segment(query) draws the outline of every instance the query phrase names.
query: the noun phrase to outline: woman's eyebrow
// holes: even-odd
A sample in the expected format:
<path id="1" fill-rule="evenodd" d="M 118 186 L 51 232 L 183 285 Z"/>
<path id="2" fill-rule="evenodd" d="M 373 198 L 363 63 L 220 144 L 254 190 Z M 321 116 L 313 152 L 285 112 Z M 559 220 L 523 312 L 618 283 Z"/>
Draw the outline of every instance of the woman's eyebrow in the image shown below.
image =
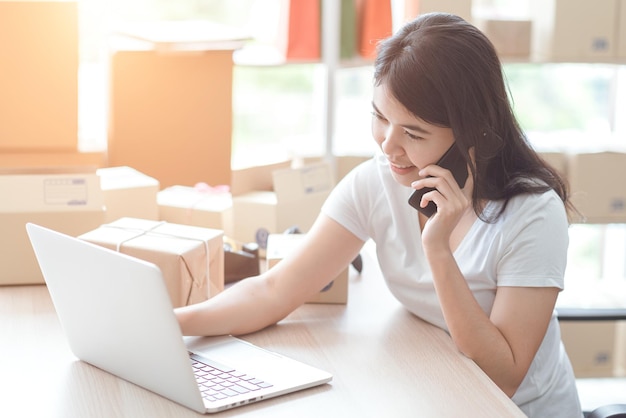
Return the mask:
<path id="1" fill-rule="evenodd" d="M 420 126 L 416 125 L 400 125 L 404 128 L 408 130 L 420 132 L 420 133 L 429 135 L 431 132 L 427 130 Z"/>
<path id="2" fill-rule="evenodd" d="M 418 125 L 399 125 L 406 129 L 413 131 L 419 132 L 423 134 L 431 134 L 431 132 Z M 381 115 L 383 115 L 382 114 L 376 106 L 374 102 L 372 100 L 371 104 L 375 112 Z"/>

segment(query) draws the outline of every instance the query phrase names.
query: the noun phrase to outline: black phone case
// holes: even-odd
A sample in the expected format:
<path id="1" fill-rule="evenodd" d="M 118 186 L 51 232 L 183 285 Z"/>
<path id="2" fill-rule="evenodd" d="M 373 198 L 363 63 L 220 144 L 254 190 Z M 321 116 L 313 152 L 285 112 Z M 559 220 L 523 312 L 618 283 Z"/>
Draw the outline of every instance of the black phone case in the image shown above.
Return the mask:
<path id="1" fill-rule="evenodd" d="M 447 150 L 437 163 L 438 166 L 450 170 L 459 186 L 463 188 L 468 177 L 467 164 L 455 143 L 453 143 L 451 147 Z M 409 199 L 408 203 L 417 210 L 428 217 L 432 216 L 436 212 L 437 208 L 435 203 L 431 201 L 428 204 L 425 208 L 420 207 L 420 200 L 424 194 L 435 189 L 430 187 L 426 187 L 414 192 Z"/>

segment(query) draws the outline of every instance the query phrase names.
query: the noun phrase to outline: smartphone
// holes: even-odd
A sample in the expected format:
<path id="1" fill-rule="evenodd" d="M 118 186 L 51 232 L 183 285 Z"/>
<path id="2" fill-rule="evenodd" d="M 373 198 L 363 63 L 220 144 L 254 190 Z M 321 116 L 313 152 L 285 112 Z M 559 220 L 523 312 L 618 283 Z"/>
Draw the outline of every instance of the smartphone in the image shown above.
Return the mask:
<path id="1" fill-rule="evenodd" d="M 453 143 L 436 164 L 441 167 L 450 170 L 459 186 L 463 189 L 468 176 L 467 163 L 464 159 L 458 147 Z M 409 204 L 421 213 L 425 214 L 428 217 L 432 216 L 437 210 L 436 204 L 431 200 L 425 208 L 420 207 L 420 200 L 424 194 L 435 189 L 429 187 L 425 187 L 414 192 L 409 199 Z"/>

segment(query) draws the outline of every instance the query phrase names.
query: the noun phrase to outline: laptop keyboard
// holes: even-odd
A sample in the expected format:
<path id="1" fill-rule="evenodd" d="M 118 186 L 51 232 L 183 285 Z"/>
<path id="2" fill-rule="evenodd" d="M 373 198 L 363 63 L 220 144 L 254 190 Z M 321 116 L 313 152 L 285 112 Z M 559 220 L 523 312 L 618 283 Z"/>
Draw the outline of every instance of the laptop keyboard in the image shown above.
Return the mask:
<path id="1" fill-rule="evenodd" d="M 189 352 L 191 364 L 203 398 L 212 402 L 226 398 L 255 391 L 273 386 L 271 384 L 224 365 Z"/>

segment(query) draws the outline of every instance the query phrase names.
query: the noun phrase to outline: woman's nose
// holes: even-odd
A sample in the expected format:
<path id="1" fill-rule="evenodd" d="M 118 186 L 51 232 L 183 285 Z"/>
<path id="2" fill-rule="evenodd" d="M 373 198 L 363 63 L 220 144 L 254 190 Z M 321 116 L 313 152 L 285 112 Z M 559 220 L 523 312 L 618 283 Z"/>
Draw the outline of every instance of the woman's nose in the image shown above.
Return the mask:
<path id="1" fill-rule="evenodd" d="M 381 148 L 383 152 L 387 155 L 396 155 L 402 152 L 402 148 L 401 143 L 399 139 L 400 138 L 393 128 L 389 126 L 389 128 L 385 130 L 384 138 L 381 144 Z"/>

